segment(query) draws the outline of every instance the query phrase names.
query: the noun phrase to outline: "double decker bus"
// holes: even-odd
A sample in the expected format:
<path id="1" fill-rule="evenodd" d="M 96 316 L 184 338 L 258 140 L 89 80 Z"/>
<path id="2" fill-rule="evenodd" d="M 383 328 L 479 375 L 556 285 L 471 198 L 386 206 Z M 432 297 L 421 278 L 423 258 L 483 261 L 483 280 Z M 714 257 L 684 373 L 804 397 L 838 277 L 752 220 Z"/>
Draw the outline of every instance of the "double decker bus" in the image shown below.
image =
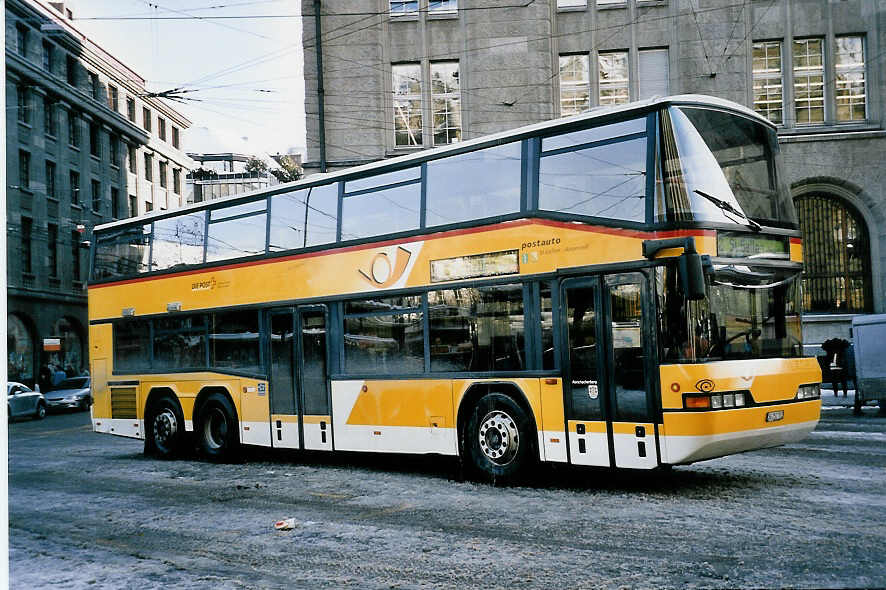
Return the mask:
<path id="1" fill-rule="evenodd" d="M 457 455 L 479 478 L 514 481 L 537 461 L 646 470 L 798 441 L 815 428 L 820 416 L 820 372 L 816 359 L 802 358 L 801 305 L 802 242 L 779 157 L 775 129 L 768 121 L 740 105 L 706 96 L 676 96 L 604 109 L 327 174 L 251 193 L 95 227 L 89 288 L 93 431 L 144 439 L 146 452 L 167 457 L 194 443 L 208 458 L 225 459 L 244 444 L 289 449 Z"/>

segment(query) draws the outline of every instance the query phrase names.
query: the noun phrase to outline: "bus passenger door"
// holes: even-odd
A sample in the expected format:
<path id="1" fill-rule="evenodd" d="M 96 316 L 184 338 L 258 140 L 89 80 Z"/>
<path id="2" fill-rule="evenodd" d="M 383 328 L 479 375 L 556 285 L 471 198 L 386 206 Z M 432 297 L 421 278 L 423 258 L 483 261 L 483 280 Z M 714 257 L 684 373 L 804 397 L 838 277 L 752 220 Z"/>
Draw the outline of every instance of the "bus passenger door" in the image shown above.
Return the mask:
<path id="1" fill-rule="evenodd" d="M 655 367 L 652 354 L 654 343 L 650 337 L 653 332 L 653 321 L 646 277 L 640 272 L 610 274 L 604 277 L 603 303 L 604 314 L 605 366 L 611 368 L 607 373 L 607 412 L 612 438 L 614 466 L 626 468 L 652 468 L 658 465 L 656 418 L 658 401 L 655 395 L 656 380 L 653 374 Z"/>
<path id="2" fill-rule="evenodd" d="M 272 447 L 300 449 L 299 406 L 296 386 L 295 361 L 296 328 L 294 312 L 291 308 L 271 311 L 268 316 L 270 343 L 269 347 L 270 375 L 270 414 Z"/>
<path id="3" fill-rule="evenodd" d="M 300 336 L 297 357 L 297 380 L 302 418 L 302 430 L 305 449 L 318 450 L 333 450 L 327 374 L 327 318 L 325 306 L 299 307 L 298 314 L 298 332 Z"/>
<path id="4" fill-rule="evenodd" d="M 570 462 L 577 465 L 610 466 L 609 439 L 606 418 L 606 400 L 602 366 L 602 328 L 600 324 L 600 281 L 599 276 L 567 280 L 562 283 L 560 313 L 561 339 L 565 341 L 562 363 L 564 370 L 564 406 L 566 410 L 566 425 Z"/>

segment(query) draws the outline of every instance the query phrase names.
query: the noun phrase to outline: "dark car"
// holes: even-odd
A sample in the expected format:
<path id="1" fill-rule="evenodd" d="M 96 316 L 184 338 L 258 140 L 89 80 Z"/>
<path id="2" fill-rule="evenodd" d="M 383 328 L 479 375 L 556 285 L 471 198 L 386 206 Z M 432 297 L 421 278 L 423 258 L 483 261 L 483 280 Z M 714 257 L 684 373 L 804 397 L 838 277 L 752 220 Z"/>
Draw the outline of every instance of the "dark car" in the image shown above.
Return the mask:
<path id="1" fill-rule="evenodd" d="M 59 383 L 57 388 L 44 394 L 48 406 L 50 410 L 73 409 L 84 411 L 88 410 L 92 402 L 89 376 L 81 376 L 66 379 Z"/>
<path id="2" fill-rule="evenodd" d="M 32 391 L 29 387 L 21 383 L 15 382 L 8 382 L 7 386 L 8 400 L 8 418 L 10 419 L 28 416 L 34 417 L 36 419 L 41 419 L 45 416 L 47 407 L 43 395 L 39 392 Z"/>

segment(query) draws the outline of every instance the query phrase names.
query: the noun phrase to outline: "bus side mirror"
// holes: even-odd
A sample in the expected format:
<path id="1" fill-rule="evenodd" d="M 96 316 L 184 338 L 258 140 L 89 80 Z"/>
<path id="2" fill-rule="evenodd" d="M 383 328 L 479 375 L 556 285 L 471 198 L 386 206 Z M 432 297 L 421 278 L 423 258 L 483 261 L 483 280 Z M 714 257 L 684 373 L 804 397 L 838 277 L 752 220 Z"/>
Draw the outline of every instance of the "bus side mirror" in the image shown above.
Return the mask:
<path id="1" fill-rule="evenodd" d="M 699 300 L 706 298 L 706 289 L 704 267 L 701 255 L 695 252 L 688 252 L 684 251 L 680 256 L 678 262 L 678 270 L 682 289 L 685 296 L 690 300 Z"/>

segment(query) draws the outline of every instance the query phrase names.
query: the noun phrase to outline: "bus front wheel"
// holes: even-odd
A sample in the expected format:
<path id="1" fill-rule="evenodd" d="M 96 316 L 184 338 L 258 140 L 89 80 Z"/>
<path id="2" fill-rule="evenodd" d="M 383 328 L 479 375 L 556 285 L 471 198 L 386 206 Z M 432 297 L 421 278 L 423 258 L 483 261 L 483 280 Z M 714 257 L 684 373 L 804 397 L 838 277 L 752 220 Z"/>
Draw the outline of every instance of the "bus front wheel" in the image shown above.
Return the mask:
<path id="1" fill-rule="evenodd" d="M 465 447 L 472 467 L 483 479 L 496 483 L 514 483 L 526 475 L 533 461 L 532 452 L 533 445 L 531 435 L 533 430 L 528 416 L 518 403 L 508 396 L 498 393 L 489 393 L 479 400 L 472 413 L 465 432 Z"/>
<path id="2" fill-rule="evenodd" d="M 184 437 L 184 420 L 181 410 L 176 402 L 167 395 L 151 403 L 147 414 L 146 427 L 145 454 L 152 455 L 162 458 L 172 458 L 181 450 Z"/>
<path id="3" fill-rule="evenodd" d="M 201 406 L 196 427 L 200 450 L 205 457 L 212 461 L 223 461 L 233 459 L 239 447 L 239 428 L 236 416 L 236 412 L 229 400 L 221 394 L 212 394 Z"/>

